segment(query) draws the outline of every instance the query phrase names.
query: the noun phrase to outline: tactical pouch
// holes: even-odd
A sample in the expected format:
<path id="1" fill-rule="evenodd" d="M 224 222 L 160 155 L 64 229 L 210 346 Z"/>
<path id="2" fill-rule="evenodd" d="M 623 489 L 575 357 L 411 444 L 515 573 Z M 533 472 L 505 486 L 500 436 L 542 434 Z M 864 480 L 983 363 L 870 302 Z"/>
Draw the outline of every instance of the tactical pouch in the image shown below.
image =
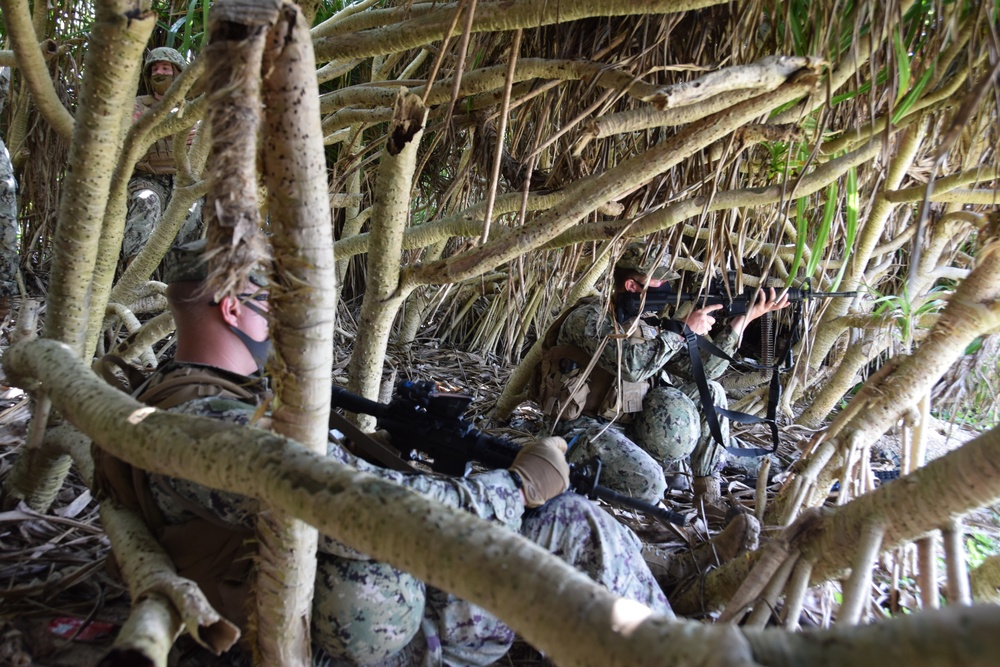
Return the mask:
<path id="1" fill-rule="evenodd" d="M 542 359 L 542 372 L 541 393 L 538 400 L 544 415 L 566 421 L 578 418 L 583 412 L 590 390 L 589 384 L 585 380 L 581 380 L 582 369 L 578 367 L 568 368 L 565 358 L 556 363 L 549 359 Z"/>
<path id="2" fill-rule="evenodd" d="M 621 421 L 621 416 L 641 411 L 644 398 L 649 389 L 649 382 L 623 382 L 613 384 L 609 391 L 605 400 L 602 404 L 599 416 L 608 419 L 617 419 Z"/>

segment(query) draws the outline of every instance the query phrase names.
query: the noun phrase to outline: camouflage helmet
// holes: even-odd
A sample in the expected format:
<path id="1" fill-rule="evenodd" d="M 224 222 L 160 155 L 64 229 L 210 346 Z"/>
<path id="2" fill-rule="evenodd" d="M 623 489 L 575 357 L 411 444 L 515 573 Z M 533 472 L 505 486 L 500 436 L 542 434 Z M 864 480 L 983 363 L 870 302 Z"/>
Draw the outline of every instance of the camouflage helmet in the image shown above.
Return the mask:
<path id="1" fill-rule="evenodd" d="M 650 390 L 644 398 L 642 411 L 636 414 L 633 420 L 626 428 L 626 435 L 638 444 L 659 462 L 664 464 L 686 458 L 694 449 L 700 436 L 701 428 L 699 413 L 693 401 L 676 387 L 657 387 Z"/>
<path id="2" fill-rule="evenodd" d="M 202 282 L 207 278 L 209 267 L 205 255 L 207 244 L 207 239 L 201 239 L 186 244 L 173 246 L 167 253 L 163 259 L 163 277 L 166 284 L 181 282 Z M 249 281 L 258 287 L 264 288 L 268 287 L 268 281 L 264 269 L 252 271 L 249 275 Z"/>
<path id="3" fill-rule="evenodd" d="M 679 273 L 670 268 L 671 258 L 670 253 L 663 252 L 661 247 L 655 246 L 648 246 L 638 242 L 629 244 L 615 265 L 617 269 L 631 270 L 657 280 L 674 280 L 680 277 Z"/>
<path id="4" fill-rule="evenodd" d="M 187 64 L 183 56 L 176 49 L 165 47 L 159 47 L 150 51 L 145 60 L 143 67 L 144 71 L 148 71 L 152 64 L 158 62 L 167 62 L 177 67 L 178 71 L 182 71 L 186 68 Z"/>

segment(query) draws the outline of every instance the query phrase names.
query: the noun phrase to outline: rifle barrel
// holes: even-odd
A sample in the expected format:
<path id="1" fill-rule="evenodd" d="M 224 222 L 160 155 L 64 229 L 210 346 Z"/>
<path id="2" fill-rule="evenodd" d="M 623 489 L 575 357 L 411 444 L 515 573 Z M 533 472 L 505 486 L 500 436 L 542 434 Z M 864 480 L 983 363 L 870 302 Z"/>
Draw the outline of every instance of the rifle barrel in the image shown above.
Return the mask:
<path id="1" fill-rule="evenodd" d="M 334 385 L 331 390 L 331 397 L 332 407 L 345 409 L 356 414 L 364 414 L 373 416 L 377 418 L 386 418 L 388 406 L 353 393 L 341 387 Z"/>

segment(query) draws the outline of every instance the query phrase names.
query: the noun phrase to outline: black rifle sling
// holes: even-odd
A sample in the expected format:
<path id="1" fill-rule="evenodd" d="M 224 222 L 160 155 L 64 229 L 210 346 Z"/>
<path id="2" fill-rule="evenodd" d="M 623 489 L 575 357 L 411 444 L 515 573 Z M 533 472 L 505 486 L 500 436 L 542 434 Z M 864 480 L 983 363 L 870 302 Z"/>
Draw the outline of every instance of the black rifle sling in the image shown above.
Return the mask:
<path id="1" fill-rule="evenodd" d="M 776 452 L 779 444 L 779 436 L 776 418 L 777 405 L 780 399 L 781 389 L 779 373 L 791 367 L 792 349 L 800 337 L 798 323 L 800 308 L 797 303 L 795 313 L 795 323 L 781 364 L 765 365 L 734 358 L 706 338 L 691 331 L 684 322 L 676 320 L 657 320 L 662 329 L 676 333 L 685 338 L 689 355 L 692 375 L 699 392 L 703 411 L 713 439 L 731 454 L 740 457 L 756 457 Z M 766 418 L 716 406 L 711 395 L 700 352 L 702 350 L 709 354 L 722 358 L 732 363 L 762 370 L 772 370 Z M 723 439 L 717 415 L 721 415 L 735 422 L 744 424 L 767 423 L 771 432 L 773 447 L 769 448 L 733 448 Z"/>

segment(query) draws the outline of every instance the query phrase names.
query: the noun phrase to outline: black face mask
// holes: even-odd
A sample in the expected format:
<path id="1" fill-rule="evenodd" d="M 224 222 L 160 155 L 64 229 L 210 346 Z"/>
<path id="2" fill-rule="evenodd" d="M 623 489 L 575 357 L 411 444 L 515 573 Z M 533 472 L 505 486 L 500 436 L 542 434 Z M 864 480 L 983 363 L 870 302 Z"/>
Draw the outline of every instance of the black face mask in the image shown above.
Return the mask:
<path id="1" fill-rule="evenodd" d="M 270 337 L 262 341 L 255 340 L 241 330 L 234 326 L 229 325 L 230 329 L 241 341 L 245 346 L 256 364 L 258 373 L 263 373 L 272 345 Z M 240 302 L 245 306 L 262 317 L 267 318 L 267 312 L 254 304 L 250 300 Z M 250 295 L 239 295 L 245 297 Z"/>

